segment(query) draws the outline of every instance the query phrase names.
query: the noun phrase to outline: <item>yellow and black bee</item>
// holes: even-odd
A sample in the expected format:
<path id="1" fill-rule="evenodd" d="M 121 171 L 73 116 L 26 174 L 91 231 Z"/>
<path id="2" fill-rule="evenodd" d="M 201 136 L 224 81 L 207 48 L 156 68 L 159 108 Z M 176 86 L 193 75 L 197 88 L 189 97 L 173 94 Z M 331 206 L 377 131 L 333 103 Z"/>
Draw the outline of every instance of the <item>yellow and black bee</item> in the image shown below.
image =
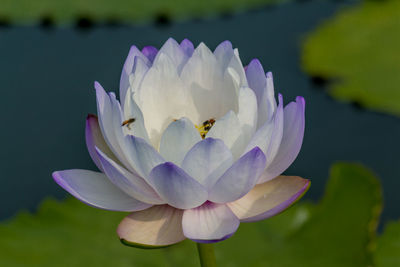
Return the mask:
<path id="1" fill-rule="evenodd" d="M 202 123 L 202 126 L 196 126 L 202 138 L 203 139 L 204 139 L 206 135 L 211 128 L 214 124 L 216 119 L 212 118 L 208 120 L 207 120 Z"/>
<path id="2" fill-rule="evenodd" d="M 134 118 L 130 118 L 130 119 L 123 121 L 121 126 L 125 126 L 126 125 L 129 130 L 131 130 L 130 125 L 135 122 L 136 119 Z"/>

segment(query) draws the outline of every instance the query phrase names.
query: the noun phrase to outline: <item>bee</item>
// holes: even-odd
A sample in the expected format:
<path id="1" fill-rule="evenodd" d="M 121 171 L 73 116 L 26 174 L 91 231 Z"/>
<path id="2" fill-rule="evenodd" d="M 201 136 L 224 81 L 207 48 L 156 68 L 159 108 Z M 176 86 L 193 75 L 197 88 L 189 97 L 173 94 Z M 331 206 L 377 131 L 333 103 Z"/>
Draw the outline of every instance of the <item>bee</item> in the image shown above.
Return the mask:
<path id="1" fill-rule="evenodd" d="M 210 119 L 203 122 L 203 124 L 204 130 L 208 132 L 214 124 L 215 123 L 215 119 L 213 118 Z"/>
<path id="2" fill-rule="evenodd" d="M 201 126 L 196 126 L 203 140 L 206 136 L 206 135 L 211 128 L 214 124 L 216 119 L 212 118 L 211 119 L 204 121 Z"/>
<path id="3" fill-rule="evenodd" d="M 130 118 L 130 119 L 123 121 L 121 126 L 125 126 L 126 125 L 129 130 L 131 130 L 130 125 L 135 122 L 136 119 L 134 118 Z"/>

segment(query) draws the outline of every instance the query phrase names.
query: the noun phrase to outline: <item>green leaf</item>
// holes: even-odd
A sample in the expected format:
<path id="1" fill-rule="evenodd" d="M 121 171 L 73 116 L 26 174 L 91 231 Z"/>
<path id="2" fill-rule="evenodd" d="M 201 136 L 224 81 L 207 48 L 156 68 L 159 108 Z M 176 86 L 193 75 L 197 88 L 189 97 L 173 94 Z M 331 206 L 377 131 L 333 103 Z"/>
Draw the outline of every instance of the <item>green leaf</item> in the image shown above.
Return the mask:
<path id="1" fill-rule="evenodd" d="M 368 266 L 371 262 L 371 249 L 374 244 L 375 229 L 382 203 L 380 185 L 372 173 L 360 165 L 340 163 L 333 166 L 325 195 L 319 204 L 305 203 L 298 203 L 285 212 L 273 218 L 258 223 L 243 223 L 236 234 L 231 238 L 215 245 L 218 266 L 297 266 L 328 266 Z M 43 203 L 35 216 L 23 212 L 10 221 L 0 225 L 0 266 L 130 266 L 199 266 L 195 243 L 188 241 L 163 249 L 141 249 L 123 246 L 116 235 L 116 227 L 125 214 L 100 210 L 89 207 L 72 198 L 62 202 L 48 200 Z"/>
<path id="2" fill-rule="evenodd" d="M 400 115 L 400 92 L 399 88 L 400 80 L 400 54 L 398 50 L 400 46 L 400 1 L 392 0 L 385 1 L 364 1 L 358 6 L 340 11 L 335 17 L 324 23 L 306 39 L 303 51 L 303 67 L 311 75 L 326 78 L 333 81 L 328 91 L 335 98 L 346 101 L 353 101 L 371 109 L 396 115 Z"/>
<path id="3" fill-rule="evenodd" d="M 390 222 L 385 228 L 384 232 L 378 239 L 376 252 L 374 256 L 376 267 L 396 267 L 400 266 L 400 222 Z"/>
<path id="4" fill-rule="evenodd" d="M 205 0 L 200 1 L 196 0 L 176 0 L 172 1 L 158 0 L 145 1 L 137 0 L 116 0 L 112 1 L 106 0 L 59 0 L 55 1 L 51 0 L 35 0 L 34 4 L 29 0 L 18 0 L 18 4 L 15 0 L 0 0 L 0 18 L 9 20 L 20 23 L 33 22 L 41 19 L 44 17 L 49 18 L 57 22 L 70 22 L 78 18 L 83 17 L 93 20 L 101 21 L 114 20 L 125 22 L 152 20 L 157 16 L 162 16 L 170 18 L 184 18 L 196 16 L 214 14 L 217 12 L 227 12 L 245 8 L 254 8 L 268 4 L 272 4 L 286 1 L 284 0 Z"/>

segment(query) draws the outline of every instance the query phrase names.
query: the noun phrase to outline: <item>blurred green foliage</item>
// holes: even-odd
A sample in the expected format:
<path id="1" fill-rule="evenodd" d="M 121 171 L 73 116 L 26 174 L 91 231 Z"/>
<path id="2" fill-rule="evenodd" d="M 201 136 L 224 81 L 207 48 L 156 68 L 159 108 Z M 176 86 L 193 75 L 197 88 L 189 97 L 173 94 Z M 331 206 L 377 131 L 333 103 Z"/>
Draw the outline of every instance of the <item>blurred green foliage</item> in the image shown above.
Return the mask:
<path id="1" fill-rule="evenodd" d="M 145 1 L 139 0 L 87 0 L 83 1 L 79 0 L 37 0 L 33 1 L 29 0 L 0 0 L 0 18 L 8 20 L 14 23 L 32 23 L 45 17 L 61 23 L 70 22 L 78 18 L 83 17 L 93 20 L 100 21 L 106 21 L 108 20 L 124 22 L 153 20 L 156 16 L 160 16 L 172 18 L 180 18 L 193 17 L 218 13 L 235 11 L 245 8 L 253 8 L 269 4 L 287 1 L 288 0 L 204 0 L 200 1 L 196 0 L 170 0 L 172 1 L 158 0 Z"/>
<path id="2" fill-rule="evenodd" d="M 333 166 L 325 195 L 319 204 L 305 203 L 297 204 L 285 212 L 273 218 L 255 223 L 243 223 L 236 234 L 231 238 L 215 245 L 218 266 L 263 266 L 280 267 L 291 266 L 302 267 L 339 266 L 346 267 L 373 266 L 373 260 L 381 267 L 395 266 L 400 260 L 399 248 L 400 242 L 400 223 L 393 223 L 388 226 L 385 233 L 379 238 L 377 251 L 375 232 L 382 205 L 382 194 L 379 182 L 370 171 L 358 164 L 338 163 Z M 48 200 L 43 203 L 36 214 L 21 213 L 13 219 L 0 225 L 0 266 L 122 266 L 199 266 L 195 243 L 188 240 L 165 249 L 145 250 L 125 246 L 120 243 L 116 234 L 116 227 L 125 214 L 95 209 L 85 205 L 74 199 L 70 198 L 62 202 Z"/>
<path id="3" fill-rule="evenodd" d="M 385 1 L 364 1 L 358 6 L 342 10 L 333 18 L 320 25 L 315 32 L 311 34 L 305 42 L 303 54 L 303 67 L 310 75 L 326 78 L 333 81 L 328 91 L 332 96 L 340 100 L 355 101 L 366 107 L 383 112 L 400 115 L 400 54 L 399 50 L 400 44 L 400 0 L 387 0 Z"/>

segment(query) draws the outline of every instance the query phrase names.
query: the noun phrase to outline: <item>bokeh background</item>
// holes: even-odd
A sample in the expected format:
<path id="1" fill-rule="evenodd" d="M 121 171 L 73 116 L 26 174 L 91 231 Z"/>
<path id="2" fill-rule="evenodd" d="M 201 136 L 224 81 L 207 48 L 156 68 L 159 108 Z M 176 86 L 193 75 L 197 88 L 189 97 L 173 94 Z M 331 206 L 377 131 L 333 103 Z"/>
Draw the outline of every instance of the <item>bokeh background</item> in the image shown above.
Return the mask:
<path id="1" fill-rule="evenodd" d="M 77 168 L 97 170 L 86 151 L 84 140 L 85 117 L 89 113 L 96 113 L 95 94 L 92 83 L 97 80 L 108 90 L 117 91 L 122 65 L 132 44 L 142 47 L 148 45 L 159 47 L 171 36 L 178 41 L 188 37 L 196 45 L 204 41 L 212 50 L 222 41 L 229 40 L 238 48 L 244 65 L 258 57 L 266 70 L 274 72 L 275 92 L 282 93 L 286 104 L 300 94 L 306 98 L 306 132 L 302 149 L 296 161 L 285 173 L 310 178 L 313 184 L 302 201 L 285 213 L 267 221 L 242 226 L 234 237 L 216 246 L 217 259 L 220 266 L 400 266 L 400 195 L 398 191 L 400 187 L 400 2 L 395 0 L 376 1 L 346 0 L 319 0 L 297 1 L 293 0 L 147 1 L 128 0 L 100 1 L 0 0 L 0 56 L 1 116 L 0 237 L 0 266 L 199 266 L 194 245 L 191 241 L 164 250 L 148 251 L 121 246 L 115 234 L 116 226 L 124 214 L 94 210 L 70 198 L 50 177 L 54 170 Z"/>

